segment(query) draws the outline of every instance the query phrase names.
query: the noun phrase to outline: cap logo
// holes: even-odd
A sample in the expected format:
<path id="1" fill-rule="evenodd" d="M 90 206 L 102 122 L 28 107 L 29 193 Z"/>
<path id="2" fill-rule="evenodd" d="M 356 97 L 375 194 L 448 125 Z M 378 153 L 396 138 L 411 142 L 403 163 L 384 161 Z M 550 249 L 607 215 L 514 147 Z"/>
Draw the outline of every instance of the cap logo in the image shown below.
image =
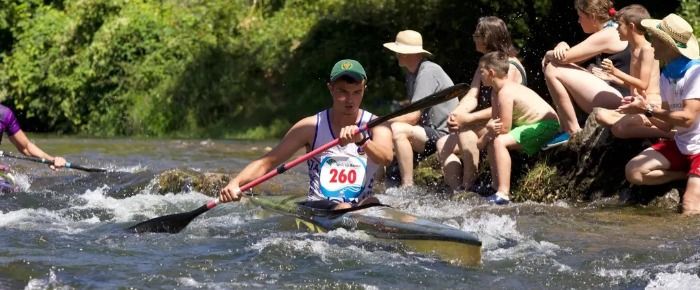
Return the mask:
<path id="1" fill-rule="evenodd" d="M 352 63 L 348 62 L 345 62 L 341 64 L 341 68 L 344 70 L 347 70 L 351 68 L 352 67 Z"/>

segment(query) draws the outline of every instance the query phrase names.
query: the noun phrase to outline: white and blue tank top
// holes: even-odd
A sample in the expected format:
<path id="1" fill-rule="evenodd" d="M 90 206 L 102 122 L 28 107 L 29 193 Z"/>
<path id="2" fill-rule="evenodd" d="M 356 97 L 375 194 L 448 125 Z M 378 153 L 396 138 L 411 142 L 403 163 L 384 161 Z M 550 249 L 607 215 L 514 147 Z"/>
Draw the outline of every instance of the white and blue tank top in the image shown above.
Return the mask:
<path id="1" fill-rule="evenodd" d="M 310 188 L 308 196 L 308 200 L 331 200 L 339 202 L 357 202 L 371 195 L 374 176 L 379 166 L 369 159 L 364 151 L 353 142 L 343 147 L 339 145 L 330 148 L 313 157 L 307 161 L 310 183 Z M 317 113 L 316 118 L 315 136 L 309 151 L 313 150 L 336 139 L 331 127 L 330 116 L 330 109 Z M 360 110 L 361 117 L 356 125 L 361 128 L 372 120 L 376 116 L 366 111 Z"/>

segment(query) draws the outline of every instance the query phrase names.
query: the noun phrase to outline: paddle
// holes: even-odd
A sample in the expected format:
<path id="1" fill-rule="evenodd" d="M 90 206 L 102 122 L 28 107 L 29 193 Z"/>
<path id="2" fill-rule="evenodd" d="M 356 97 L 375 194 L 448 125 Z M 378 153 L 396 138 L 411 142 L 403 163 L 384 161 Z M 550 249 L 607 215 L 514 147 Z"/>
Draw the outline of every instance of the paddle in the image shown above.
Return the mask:
<path id="1" fill-rule="evenodd" d="M 138 233 L 146 232 L 177 233 L 183 229 L 195 218 L 205 212 L 217 206 L 220 202 L 218 198 L 208 202 L 195 210 L 189 212 L 167 215 L 148 220 L 128 228 L 127 230 Z M 433 94 L 394 112 L 371 121 L 366 125 L 356 131 L 355 134 L 376 126 L 398 116 L 412 112 L 428 108 L 443 102 L 457 97 L 461 97 L 466 93 L 469 88 L 468 84 L 461 83 Z M 288 170 L 293 167 L 330 148 L 339 144 L 340 139 L 336 139 L 285 164 L 282 164 L 264 175 L 255 179 L 240 187 L 242 193 L 269 179 Z"/>
<path id="2" fill-rule="evenodd" d="M 21 156 L 14 155 L 0 150 L 0 157 L 5 157 L 23 160 L 46 164 L 53 164 L 53 162 L 42 158 L 33 157 Z M 67 161 L 65 167 L 67 168 L 80 170 L 88 172 L 106 172 L 106 169 L 98 168 L 94 168 L 84 167 L 80 165 L 71 163 Z"/>

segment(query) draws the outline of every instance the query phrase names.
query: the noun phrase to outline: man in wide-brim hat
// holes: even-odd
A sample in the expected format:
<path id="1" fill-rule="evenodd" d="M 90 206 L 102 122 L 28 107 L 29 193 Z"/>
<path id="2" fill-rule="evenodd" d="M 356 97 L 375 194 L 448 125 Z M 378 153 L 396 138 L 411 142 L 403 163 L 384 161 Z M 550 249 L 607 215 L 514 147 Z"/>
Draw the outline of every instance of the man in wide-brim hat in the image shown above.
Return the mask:
<path id="1" fill-rule="evenodd" d="M 682 202 L 683 214 L 700 214 L 700 117 L 700 66 L 698 44 L 691 25 L 678 15 L 670 14 L 661 20 L 647 19 L 640 22 L 650 36 L 656 58 L 665 64 L 661 75 L 660 86 L 663 103 L 660 108 L 647 103 L 645 99 L 640 97 L 626 97 L 618 111 L 628 114 L 644 113 L 654 125 L 661 129 L 669 130 L 677 129 L 673 140 L 661 140 L 629 161 L 626 167 L 626 177 L 630 183 L 644 185 L 656 185 L 687 178 L 687 185 Z"/>
<path id="2" fill-rule="evenodd" d="M 437 140 L 448 133 L 446 122 L 449 114 L 458 104 L 457 98 L 455 98 L 426 110 L 405 115 L 392 120 L 391 126 L 397 162 L 401 177 L 401 186 L 413 186 L 413 175 L 414 155 L 419 160 L 435 153 Z M 453 86 L 453 82 L 440 66 L 426 59 L 431 53 L 423 48 L 422 34 L 412 30 L 405 30 L 398 33 L 394 42 L 385 43 L 384 47 L 396 53 L 399 66 L 406 70 L 406 80 L 407 98 L 412 103 L 451 86 Z"/>
<path id="3" fill-rule="evenodd" d="M 694 33 L 692 26 L 682 18 L 675 14 L 670 14 L 661 20 L 653 19 L 648 19 L 642 20 L 642 25 L 650 35 L 652 39 L 655 38 L 669 47 L 674 51 L 689 59 L 700 59 L 700 51 L 697 39 L 693 33 Z"/>

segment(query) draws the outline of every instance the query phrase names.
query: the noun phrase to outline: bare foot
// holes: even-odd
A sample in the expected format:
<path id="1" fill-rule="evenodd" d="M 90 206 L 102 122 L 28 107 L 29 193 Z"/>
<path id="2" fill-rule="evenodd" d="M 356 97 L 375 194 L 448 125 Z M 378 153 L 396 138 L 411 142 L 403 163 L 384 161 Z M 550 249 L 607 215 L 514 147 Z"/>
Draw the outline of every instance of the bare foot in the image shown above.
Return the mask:
<path id="1" fill-rule="evenodd" d="M 700 214 L 700 206 L 694 205 L 696 206 L 689 206 L 683 205 L 682 214 L 685 215 L 696 215 Z"/>

